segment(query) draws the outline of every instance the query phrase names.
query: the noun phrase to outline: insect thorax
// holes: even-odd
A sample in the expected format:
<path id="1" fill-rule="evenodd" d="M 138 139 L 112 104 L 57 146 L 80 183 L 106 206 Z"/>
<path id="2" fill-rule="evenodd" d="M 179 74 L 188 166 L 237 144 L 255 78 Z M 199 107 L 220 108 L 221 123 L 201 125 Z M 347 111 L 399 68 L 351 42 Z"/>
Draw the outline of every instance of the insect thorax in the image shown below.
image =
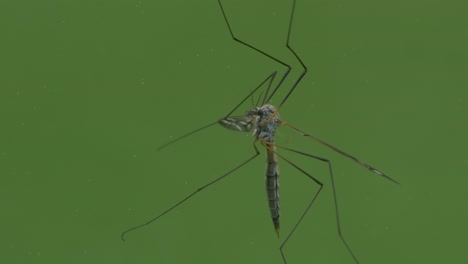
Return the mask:
<path id="1" fill-rule="evenodd" d="M 270 142 L 274 142 L 274 138 L 277 127 L 282 123 L 277 112 L 274 106 L 267 104 L 260 107 L 256 107 L 245 113 L 245 115 L 253 117 L 254 129 L 253 135 L 258 138 L 265 141 Z"/>

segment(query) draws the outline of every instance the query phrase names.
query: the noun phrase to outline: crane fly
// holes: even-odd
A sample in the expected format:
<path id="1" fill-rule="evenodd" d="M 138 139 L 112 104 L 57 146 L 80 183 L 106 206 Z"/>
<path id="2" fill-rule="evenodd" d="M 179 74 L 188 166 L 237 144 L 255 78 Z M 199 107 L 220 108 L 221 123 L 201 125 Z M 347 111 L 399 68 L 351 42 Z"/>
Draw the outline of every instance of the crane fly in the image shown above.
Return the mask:
<path id="1" fill-rule="evenodd" d="M 281 119 L 278 112 L 306 74 L 308 69 L 299 56 L 290 45 L 290 37 L 296 4 L 296 0 L 292 0 L 292 5 L 286 39 L 286 47 L 302 67 L 302 71 L 276 108 L 269 103 L 293 68 L 290 65 L 258 48 L 236 37 L 232 29 L 221 1 L 217 1 L 232 39 L 236 42 L 263 55 L 285 67 L 285 71 L 276 85 L 272 85 L 278 71 L 273 72 L 253 90 L 225 116 L 216 121 L 185 134 L 159 147 L 158 150 L 162 150 L 170 145 L 198 132 L 218 124 L 227 129 L 240 132 L 253 132 L 254 142 L 253 141 L 254 154 L 224 174 L 205 184 L 158 215 L 145 223 L 133 227 L 123 232 L 120 238 L 124 241 L 127 233 L 148 225 L 162 217 L 206 188 L 211 186 L 230 175 L 260 155 L 257 143 L 265 148 L 267 165 L 265 175 L 265 185 L 272 222 L 276 233 L 279 238 L 280 228 L 280 208 L 278 159 L 283 160 L 318 185 L 318 189 L 300 216 L 279 247 L 283 262 L 287 263 L 283 249 L 300 224 L 322 190 L 324 185 L 321 181 L 279 153 L 277 149 L 288 151 L 326 163 L 328 167 L 330 177 L 334 203 L 337 234 L 355 263 L 360 263 L 342 233 L 337 198 L 331 161 L 328 159 L 276 144 L 274 139 L 276 130 L 279 126 L 287 127 L 301 135 L 337 152 L 385 179 L 399 185 L 399 183 L 374 167 L 310 134 L 305 132 Z M 254 95 L 263 85 L 267 85 L 261 104 L 252 108 L 243 115 L 239 116 L 231 115 L 246 101 Z"/>

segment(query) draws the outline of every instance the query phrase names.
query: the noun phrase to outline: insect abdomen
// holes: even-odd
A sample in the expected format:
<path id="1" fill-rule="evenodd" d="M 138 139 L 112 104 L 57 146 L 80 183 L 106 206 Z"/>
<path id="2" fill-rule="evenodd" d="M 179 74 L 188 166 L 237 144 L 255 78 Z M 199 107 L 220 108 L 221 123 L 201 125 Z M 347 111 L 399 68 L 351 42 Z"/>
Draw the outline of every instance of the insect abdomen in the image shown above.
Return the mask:
<path id="1" fill-rule="evenodd" d="M 279 237 L 280 219 L 280 209 L 279 186 L 279 171 L 276 154 L 273 152 L 275 147 L 271 147 L 273 150 L 267 149 L 267 162 L 265 183 L 269 207 L 271 215 L 272 220 L 275 228 L 276 233 L 277 233 Z"/>

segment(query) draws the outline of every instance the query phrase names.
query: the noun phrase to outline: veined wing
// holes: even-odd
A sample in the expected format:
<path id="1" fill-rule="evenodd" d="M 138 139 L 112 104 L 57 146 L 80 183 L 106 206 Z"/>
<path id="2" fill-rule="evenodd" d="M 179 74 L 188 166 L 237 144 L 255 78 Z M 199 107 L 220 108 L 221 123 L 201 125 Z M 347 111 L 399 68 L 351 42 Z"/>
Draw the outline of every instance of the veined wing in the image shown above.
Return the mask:
<path id="1" fill-rule="evenodd" d="M 224 127 L 231 130 L 242 132 L 247 132 L 252 131 L 253 125 L 253 117 L 244 115 L 242 116 L 230 116 L 219 120 L 218 123 Z"/>

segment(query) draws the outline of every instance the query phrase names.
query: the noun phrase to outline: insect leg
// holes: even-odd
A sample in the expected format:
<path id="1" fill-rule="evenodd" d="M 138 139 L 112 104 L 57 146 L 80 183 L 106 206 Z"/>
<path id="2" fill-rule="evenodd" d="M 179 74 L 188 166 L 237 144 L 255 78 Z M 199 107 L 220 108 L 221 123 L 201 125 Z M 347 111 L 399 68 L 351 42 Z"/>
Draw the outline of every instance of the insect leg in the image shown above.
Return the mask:
<path id="1" fill-rule="evenodd" d="M 217 124 L 222 120 L 227 118 L 228 117 L 235 111 L 250 97 L 258 90 L 269 80 L 269 86 L 267 87 L 270 87 L 277 73 L 278 72 L 274 71 L 253 90 L 240 102 L 224 117 L 216 121 L 202 127 L 196 129 L 176 138 L 158 147 L 158 151 L 159 151 L 191 135 Z"/>
<path id="2" fill-rule="evenodd" d="M 356 263 L 360 263 L 342 234 L 341 224 L 338 206 L 338 201 L 336 191 L 334 178 L 332 170 L 332 165 L 330 160 L 325 158 L 314 155 L 300 151 L 277 145 L 274 145 L 278 148 L 284 149 L 298 154 L 318 160 L 324 162 L 328 163 L 329 172 L 331 180 L 332 189 L 334 204 L 335 209 L 336 223 L 338 235 L 345 246 L 347 250 L 352 257 Z M 306 172 L 297 165 L 282 156 L 278 154 L 279 158 L 280 157 L 320 185 L 320 189 L 311 201 L 304 211 L 295 225 L 281 245 L 280 247 L 281 253 L 284 259 L 283 248 L 287 242 L 301 222 L 312 205 L 314 203 L 315 199 L 322 188 L 323 184 L 312 176 Z"/>
<path id="3" fill-rule="evenodd" d="M 270 87 L 270 85 L 265 93 L 265 94 L 264 101 L 263 99 L 262 105 L 268 102 L 275 93 L 289 74 L 291 70 L 291 66 L 275 57 L 256 47 L 242 40 L 241 40 L 234 35 L 233 31 L 226 14 L 221 0 L 218 0 L 219 5 L 230 34 L 233 40 L 269 58 L 286 67 L 287 69 L 286 71 L 276 86 L 271 94 L 269 94 Z M 289 35 L 288 38 L 289 40 Z"/>
<path id="4" fill-rule="evenodd" d="M 275 153 L 279 157 L 298 170 L 309 178 L 316 183 L 319 187 L 318 191 L 314 195 L 311 200 L 294 226 L 283 241 L 280 246 L 280 252 L 282 256 L 284 263 L 286 264 L 287 262 L 283 249 L 284 247 L 298 227 L 313 204 L 320 193 L 323 187 L 323 183 L 319 180 L 294 163 L 280 154 L 271 147 L 274 146 L 289 150 L 291 150 L 280 146 L 273 143 L 265 142 L 261 142 L 265 147 Z M 306 155 L 307 156 L 315 158 L 322 160 L 322 158 Z"/>
<path id="5" fill-rule="evenodd" d="M 286 46 L 295 57 L 299 63 L 300 63 L 303 68 L 303 70 L 300 75 L 296 80 L 291 88 L 283 99 L 277 107 L 277 112 L 287 100 L 288 98 L 300 82 L 307 72 L 308 70 L 306 66 L 298 55 L 292 48 L 290 45 L 290 38 L 293 20 L 295 11 L 296 1 L 297 0 L 293 0 L 292 8 L 289 23 L 287 37 L 286 42 Z M 270 96 L 267 100 L 268 101 L 269 101 L 278 88 L 279 87 L 277 87 Z"/>
<path id="6" fill-rule="evenodd" d="M 163 212 L 145 223 L 135 226 L 124 231 L 121 235 L 121 238 L 124 242 L 126 234 L 137 229 L 141 228 L 150 224 L 171 211 L 188 200 L 201 191 L 210 186 L 225 178 L 251 161 L 258 156 L 260 152 L 254 142 L 253 147 L 254 145 L 255 154 L 229 171 L 221 176 L 203 185 L 198 188 L 193 192 L 178 202 L 173 205 Z"/>
<path id="7" fill-rule="evenodd" d="M 374 167 L 349 154 L 333 146 L 314 136 L 304 132 L 293 126 L 283 121 L 282 124 L 294 130 L 303 136 L 312 139 L 317 142 L 331 149 L 352 160 L 357 163 L 373 172 L 382 177 L 397 184 L 399 184 L 400 183 L 386 175 L 382 172 L 378 170 Z"/>

